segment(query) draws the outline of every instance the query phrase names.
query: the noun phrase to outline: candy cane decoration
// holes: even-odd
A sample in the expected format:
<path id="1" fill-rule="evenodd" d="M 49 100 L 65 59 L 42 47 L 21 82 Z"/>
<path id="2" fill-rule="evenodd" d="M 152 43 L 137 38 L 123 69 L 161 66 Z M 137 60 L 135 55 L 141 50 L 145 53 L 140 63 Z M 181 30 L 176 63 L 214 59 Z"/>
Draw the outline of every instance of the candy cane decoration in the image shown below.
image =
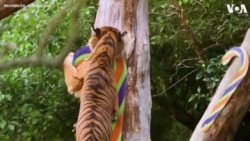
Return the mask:
<path id="1" fill-rule="evenodd" d="M 239 70 L 234 76 L 230 83 L 226 89 L 224 93 L 217 103 L 215 104 L 210 113 L 208 117 L 203 123 L 201 127 L 202 127 L 202 131 L 206 132 L 211 126 L 227 103 L 231 97 L 232 95 L 240 84 L 243 79 L 246 75 L 248 70 L 249 62 L 248 54 L 246 52 L 244 48 L 238 47 L 233 47 L 223 56 L 222 60 L 222 64 L 225 65 L 229 63 L 234 57 L 238 56 L 240 59 L 242 65 L 241 66 Z"/>

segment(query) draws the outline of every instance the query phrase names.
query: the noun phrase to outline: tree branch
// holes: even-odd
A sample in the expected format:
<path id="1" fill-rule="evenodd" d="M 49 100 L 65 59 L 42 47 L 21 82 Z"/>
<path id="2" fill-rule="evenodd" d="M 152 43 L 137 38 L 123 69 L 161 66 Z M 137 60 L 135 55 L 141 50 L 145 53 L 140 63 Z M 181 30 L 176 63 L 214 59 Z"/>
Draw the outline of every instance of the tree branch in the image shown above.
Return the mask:
<path id="1" fill-rule="evenodd" d="M 190 40 L 191 45 L 197 56 L 198 56 L 199 60 L 204 60 L 204 58 L 202 54 L 202 52 L 200 48 L 200 44 L 196 38 L 187 21 L 189 20 L 187 19 L 183 9 L 179 4 L 177 0 L 173 0 L 173 2 L 176 8 L 178 15 L 178 17 L 186 33 L 187 33 Z"/>
<path id="2" fill-rule="evenodd" d="M 12 60 L 8 61 L 0 61 L 0 71 L 11 68 L 30 65 L 28 66 L 35 66 L 44 65 L 50 67 L 60 67 L 64 59 L 70 50 L 72 45 L 76 38 L 78 34 L 79 30 L 78 30 L 80 10 L 87 1 L 88 0 L 82 0 L 80 1 L 79 1 L 73 5 L 75 7 L 72 20 L 70 26 L 68 30 L 68 37 L 63 49 L 62 50 L 60 54 L 53 58 L 49 58 L 45 56 L 42 55 L 43 48 L 47 45 L 48 39 L 48 37 L 53 30 L 51 27 L 49 27 L 44 31 L 50 33 L 44 33 L 39 44 L 39 46 L 36 53 L 30 56 L 25 57 Z M 54 26 L 59 22 L 55 20 L 59 20 L 62 16 L 66 14 L 67 9 L 71 7 L 72 5 L 70 1 L 69 0 L 68 6 L 62 10 L 52 19 L 51 24 L 53 25 L 48 25 L 48 26 L 56 27 Z"/>
<path id="3" fill-rule="evenodd" d="M 42 57 L 38 57 L 34 55 L 30 56 L 28 56 L 20 59 L 16 59 L 9 61 L 5 62 L 1 62 L 0 65 L 0 71 L 1 71 L 12 68 L 17 67 L 30 65 L 33 66 L 38 66 L 42 64 L 43 64 L 50 67 L 56 67 L 58 63 L 58 61 L 54 59 L 51 58 L 51 59 L 46 58 Z"/>
<path id="4" fill-rule="evenodd" d="M 6 17 L 19 10 L 23 8 L 29 4 L 35 1 L 36 0 L 1 0 L 0 3 L 0 20 Z"/>
<path id="5" fill-rule="evenodd" d="M 183 9 L 179 4 L 177 0 L 173 0 L 173 2 L 176 8 L 180 22 L 188 36 L 191 44 L 191 46 L 195 52 L 198 57 L 198 59 L 204 61 L 204 56 L 203 58 L 201 47 L 200 49 L 200 44 L 196 38 L 190 26 L 187 21 L 188 21 L 188 20 L 185 14 L 184 15 L 184 11 Z M 211 87 L 210 89 L 208 89 L 211 96 L 214 92 L 212 88 Z M 207 82 L 205 82 L 208 87 L 209 83 Z M 205 77 L 207 77 L 206 75 Z"/>
<path id="6" fill-rule="evenodd" d="M 51 34 L 54 30 L 60 20 L 66 13 L 69 8 L 73 6 L 71 2 L 70 4 L 69 4 L 64 8 L 58 12 L 57 13 L 52 19 L 48 25 L 46 29 L 41 36 L 40 39 L 38 46 L 37 52 L 36 52 L 38 56 L 42 56 L 43 54 L 43 50 L 46 45 L 47 45 L 49 38 Z"/>
<path id="7" fill-rule="evenodd" d="M 166 18 L 168 18 L 174 15 L 175 13 L 174 12 L 169 14 L 162 13 L 154 12 L 149 12 L 149 15 L 156 16 L 160 16 Z"/>

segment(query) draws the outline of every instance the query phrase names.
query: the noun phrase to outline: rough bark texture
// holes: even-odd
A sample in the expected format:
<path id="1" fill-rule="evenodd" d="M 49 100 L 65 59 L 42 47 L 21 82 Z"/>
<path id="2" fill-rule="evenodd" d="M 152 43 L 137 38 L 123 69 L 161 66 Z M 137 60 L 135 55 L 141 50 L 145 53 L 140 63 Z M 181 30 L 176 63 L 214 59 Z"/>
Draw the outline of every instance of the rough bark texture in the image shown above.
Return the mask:
<path id="1" fill-rule="evenodd" d="M 96 15 L 95 24 L 96 27 L 107 26 L 112 26 L 117 28 L 121 30 L 122 30 L 121 26 L 122 16 L 121 18 L 122 12 L 122 1 L 120 0 L 100 0 L 98 10 Z"/>
<path id="2" fill-rule="evenodd" d="M 237 130 L 241 122 L 249 107 L 250 101 L 249 89 L 250 83 L 250 72 L 249 70 L 246 76 L 243 80 L 240 85 L 235 92 L 230 100 L 221 113 L 210 128 L 208 132 L 204 133 L 201 130 L 201 124 L 205 119 L 208 115 L 211 109 L 216 103 L 223 93 L 228 85 L 230 80 L 238 70 L 239 69 L 241 64 L 239 58 L 235 59 L 222 80 L 215 94 L 206 111 L 197 126 L 191 137 L 190 141 L 232 141 Z M 247 50 L 248 56 L 250 53 L 250 29 L 249 29 L 245 38 L 241 46 Z"/>
<path id="3" fill-rule="evenodd" d="M 97 12 L 95 26 L 98 27 L 107 25 L 116 27 L 122 31 L 127 31 L 128 33 L 126 39 L 126 54 L 128 69 L 128 74 L 127 83 L 128 81 L 127 94 L 126 105 L 124 118 L 123 141 L 134 141 L 138 140 L 145 141 L 150 141 L 150 129 L 151 107 L 150 79 L 149 65 L 150 63 L 149 37 L 148 22 L 148 5 L 147 0 L 109 0 L 105 1 L 101 0 L 99 2 L 99 7 Z"/>
<path id="4" fill-rule="evenodd" d="M 150 75 L 149 68 L 150 58 L 149 41 L 148 18 L 148 5 L 147 0 L 123 0 L 123 21 L 122 26 L 124 30 L 128 31 L 129 35 L 127 41 L 127 47 L 126 51 L 128 67 L 128 80 L 127 97 L 125 113 L 124 132 L 123 140 L 130 141 L 140 140 L 143 141 L 150 141 L 150 126 L 151 110 Z"/>
<path id="5" fill-rule="evenodd" d="M 137 79 L 137 67 L 138 59 L 136 55 L 136 25 L 135 27 L 136 21 L 136 16 L 137 14 L 136 9 L 138 4 L 138 0 L 124 0 L 123 3 L 124 7 L 123 8 L 123 14 L 122 16 L 123 20 L 122 24 L 124 29 L 125 30 L 129 33 L 127 37 L 126 53 L 127 57 L 128 72 L 127 83 L 128 83 L 127 88 L 127 95 L 126 102 L 125 117 L 123 129 L 123 140 L 131 140 L 132 137 L 134 141 L 135 140 L 139 140 L 138 136 L 136 132 L 140 130 L 141 122 L 139 118 L 138 88 L 136 87 Z"/>
<path id="6" fill-rule="evenodd" d="M 27 5 L 35 1 L 36 0 L 1 0 L 0 3 L 0 20 L 6 17 L 19 10 L 22 8 L 24 8 L 24 5 Z"/>

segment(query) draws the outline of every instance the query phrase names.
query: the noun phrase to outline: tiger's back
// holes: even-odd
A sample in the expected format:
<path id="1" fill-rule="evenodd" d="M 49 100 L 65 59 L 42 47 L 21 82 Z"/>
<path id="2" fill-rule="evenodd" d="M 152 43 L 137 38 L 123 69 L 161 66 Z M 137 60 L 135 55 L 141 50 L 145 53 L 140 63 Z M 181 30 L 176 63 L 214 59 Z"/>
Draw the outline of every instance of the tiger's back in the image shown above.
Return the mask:
<path id="1" fill-rule="evenodd" d="M 77 141 L 111 141 L 112 130 L 111 123 L 112 119 L 116 114 L 118 107 L 118 99 L 116 91 L 116 88 L 113 71 L 113 63 L 116 56 L 120 56 L 124 47 L 124 43 L 122 39 L 123 34 L 120 33 L 120 31 L 112 27 L 103 27 L 94 29 L 91 38 L 89 39 L 89 43 L 92 48 L 92 52 L 89 57 L 87 61 L 89 61 L 89 66 L 83 78 L 84 80 L 84 84 L 81 90 L 82 94 L 80 96 L 81 103 L 80 106 L 80 110 L 77 123 L 76 124 L 76 137 Z"/>

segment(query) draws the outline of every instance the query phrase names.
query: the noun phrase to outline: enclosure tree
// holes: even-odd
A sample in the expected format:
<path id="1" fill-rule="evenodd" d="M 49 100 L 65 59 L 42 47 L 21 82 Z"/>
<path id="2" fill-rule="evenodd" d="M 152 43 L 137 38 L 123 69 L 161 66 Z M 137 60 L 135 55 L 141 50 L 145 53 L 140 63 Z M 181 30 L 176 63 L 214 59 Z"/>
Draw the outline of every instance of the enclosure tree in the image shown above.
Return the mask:
<path id="1" fill-rule="evenodd" d="M 126 101 L 124 122 L 123 131 L 123 139 L 126 141 L 142 140 L 149 141 L 150 139 L 150 128 L 151 106 L 150 82 L 149 69 L 150 60 L 149 41 L 148 18 L 148 5 L 147 0 L 115 0 L 103 1 L 99 0 L 99 7 L 97 12 L 95 26 L 98 27 L 108 25 L 116 27 L 123 31 L 127 31 L 128 32 L 126 40 L 126 58 L 128 67 L 127 88 L 127 96 Z"/>
<path id="2" fill-rule="evenodd" d="M 209 116 L 210 111 L 216 104 L 219 100 L 225 93 L 228 90 L 229 84 L 232 84 L 232 80 L 236 79 L 235 77 L 242 65 L 243 65 L 239 58 L 237 58 L 228 69 L 219 86 L 212 100 L 201 119 L 193 133 L 190 140 L 193 141 L 201 140 L 202 141 L 231 141 L 233 140 L 243 118 L 246 114 L 249 108 L 250 102 L 250 98 L 248 90 L 250 83 L 249 74 L 250 76 L 249 69 L 246 74 L 243 80 L 240 84 L 236 89 L 229 101 L 222 110 L 218 117 L 216 118 L 214 122 L 208 130 L 207 132 L 202 132 L 201 129 L 202 122 L 204 122 Z M 248 59 L 249 61 L 249 57 L 250 51 L 249 52 L 250 39 L 250 31 L 249 29 L 244 40 L 241 46 L 243 48 L 246 50 Z"/>

